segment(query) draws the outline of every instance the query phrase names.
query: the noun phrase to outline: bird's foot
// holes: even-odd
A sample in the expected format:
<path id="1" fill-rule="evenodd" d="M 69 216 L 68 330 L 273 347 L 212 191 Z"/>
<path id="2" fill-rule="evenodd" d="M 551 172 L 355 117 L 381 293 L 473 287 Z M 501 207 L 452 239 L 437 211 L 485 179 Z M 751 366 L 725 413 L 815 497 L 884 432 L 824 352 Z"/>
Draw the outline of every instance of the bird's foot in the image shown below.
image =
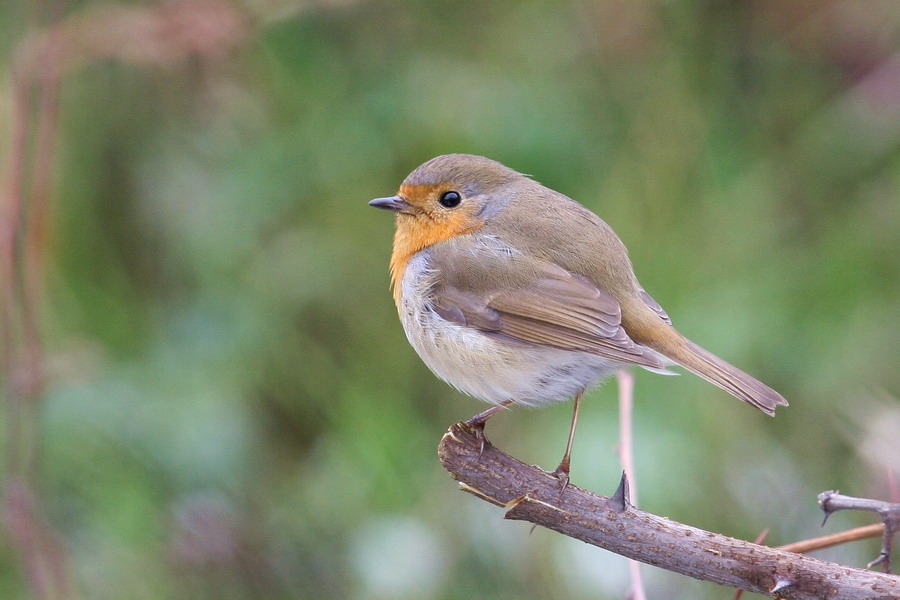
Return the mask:
<path id="1" fill-rule="evenodd" d="M 498 412 L 507 408 L 514 402 L 507 401 L 491 407 L 475 415 L 469 419 L 460 423 L 459 425 L 473 434 L 480 443 L 479 457 L 483 453 L 485 449 L 490 443 L 487 439 L 484 433 L 485 422 L 492 416 Z"/>

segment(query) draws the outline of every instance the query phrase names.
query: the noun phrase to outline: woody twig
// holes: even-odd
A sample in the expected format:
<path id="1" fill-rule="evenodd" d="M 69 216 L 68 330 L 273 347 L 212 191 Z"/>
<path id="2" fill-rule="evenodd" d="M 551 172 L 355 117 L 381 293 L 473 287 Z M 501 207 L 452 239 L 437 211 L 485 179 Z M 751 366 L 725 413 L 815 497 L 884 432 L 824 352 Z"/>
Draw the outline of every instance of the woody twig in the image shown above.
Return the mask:
<path id="1" fill-rule="evenodd" d="M 876 512 L 881 517 L 883 524 L 882 548 L 878 557 L 867 565 L 870 568 L 879 565 L 883 566 L 885 573 L 891 573 L 891 548 L 893 536 L 900 528 L 900 504 L 843 495 L 836 491 L 827 491 L 821 493 L 818 498 L 820 506 L 825 513 L 823 525 L 832 514 L 840 510 L 860 510 Z"/>

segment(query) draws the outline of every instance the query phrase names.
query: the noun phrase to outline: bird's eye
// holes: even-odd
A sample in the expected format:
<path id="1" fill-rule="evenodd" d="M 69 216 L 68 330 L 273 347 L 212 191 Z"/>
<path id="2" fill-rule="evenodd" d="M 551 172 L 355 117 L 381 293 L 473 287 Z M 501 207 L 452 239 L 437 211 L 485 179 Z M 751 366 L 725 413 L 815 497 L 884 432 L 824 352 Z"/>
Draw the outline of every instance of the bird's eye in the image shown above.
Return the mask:
<path id="1" fill-rule="evenodd" d="M 447 208 L 453 208 L 459 205 L 461 201 L 461 197 L 459 193 L 455 191 L 446 191 L 440 196 L 439 201 L 441 205 Z"/>

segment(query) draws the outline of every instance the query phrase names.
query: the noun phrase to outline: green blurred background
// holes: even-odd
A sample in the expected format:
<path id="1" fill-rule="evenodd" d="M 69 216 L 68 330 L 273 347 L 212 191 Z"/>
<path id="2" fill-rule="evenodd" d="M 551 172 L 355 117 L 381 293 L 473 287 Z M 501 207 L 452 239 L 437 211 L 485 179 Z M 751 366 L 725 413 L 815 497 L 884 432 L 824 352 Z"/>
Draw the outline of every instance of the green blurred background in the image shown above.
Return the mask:
<path id="1" fill-rule="evenodd" d="M 0 15 L 0 135 L 9 142 L 17 125 L 15 75 L 37 80 L 55 63 L 32 59 L 52 20 L 60 21 L 61 74 L 53 155 L 51 203 L 45 218 L 45 258 L 29 276 L 43 283 L 39 310 L 45 382 L 32 414 L 16 412 L 8 384 L 3 415 L 7 478 L 14 476 L 13 455 L 29 452 L 37 506 L 67 550 L 66 575 L 83 598 L 622 599 L 628 591 L 626 560 L 551 532 L 502 519 L 502 511 L 460 492 L 436 459 L 436 446 L 447 426 L 485 408 L 433 377 L 406 343 L 387 287 L 393 219 L 366 206 L 368 199 L 392 194 L 409 170 L 437 154 L 468 151 L 496 159 L 586 204 L 611 224 L 627 244 L 640 279 L 686 335 L 780 390 L 792 404 L 772 420 L 691 375 L 671 379 L 637 372 L 634 424 L 641 507 L 702 528 L 749 539 L 770 527 L 767 543 L 781 544 L 822 533 L 815 494 L 827 489 L 888 500 L 900 461 L 900 7 L 893 1 L 703 1 L 597 0 L 584 2 L 177 0 L 168 4 L 83 1 L 64 4 L 7 3 Z M 572 481 L 597 493 L 611 494 L 619 478 L 615 384 L 588 396 L 574 449 Z M 501 448 L 529 463 L 555 467 L 565 444 L 570 405 L 538 411 L 516 410 L 492 419 L 487 435 Z M 7 505 L 5 542 L 0 546 L 0 597 L 42 597 L 28 568 Z M 728 598 L 730 590 L 644 567 L 650 598 Z M 877 555 L 878 539 L 817 554 L 860 567 Z M 3 143 L 3 189 L 17 174 L 15 145 Z M 872 522 L 871 516 L 837 514 L 824 532 Z M 23 103 L 33 124 L 41 110 L 36 96 Z"/>

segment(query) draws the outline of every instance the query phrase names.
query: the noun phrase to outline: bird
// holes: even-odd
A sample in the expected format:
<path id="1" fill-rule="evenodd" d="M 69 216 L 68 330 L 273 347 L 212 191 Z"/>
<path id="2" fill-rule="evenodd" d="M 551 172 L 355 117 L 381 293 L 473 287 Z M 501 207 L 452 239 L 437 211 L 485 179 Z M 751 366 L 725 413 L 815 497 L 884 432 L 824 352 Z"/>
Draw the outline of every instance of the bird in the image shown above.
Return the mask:
<path id="1" fill-rule="evenodd" d="M 640 286 L 625 245 L 607 223 L 580 203 L 490 158 L 468 154 L 445 154 L 427 161 L 409 173 L 394 196 L 372 199 L 368 205 L 397 214 L 390 265 L 390 284 L 402 327 L 411 346 L 435 375 L 462 392 L 492 405 L 463 423 L 484 441 L 484 425 L 489 417 L 513 405 L 539 407 L 575 399 L 567 448 L 554 474 L 567 486 L 576 424 L 583 394 L 623 367 L 634 366 L 665 374 L 677 364 L 769 415 L 788 403 L 781 394 L 681 335 L 660 305 Z"/>

